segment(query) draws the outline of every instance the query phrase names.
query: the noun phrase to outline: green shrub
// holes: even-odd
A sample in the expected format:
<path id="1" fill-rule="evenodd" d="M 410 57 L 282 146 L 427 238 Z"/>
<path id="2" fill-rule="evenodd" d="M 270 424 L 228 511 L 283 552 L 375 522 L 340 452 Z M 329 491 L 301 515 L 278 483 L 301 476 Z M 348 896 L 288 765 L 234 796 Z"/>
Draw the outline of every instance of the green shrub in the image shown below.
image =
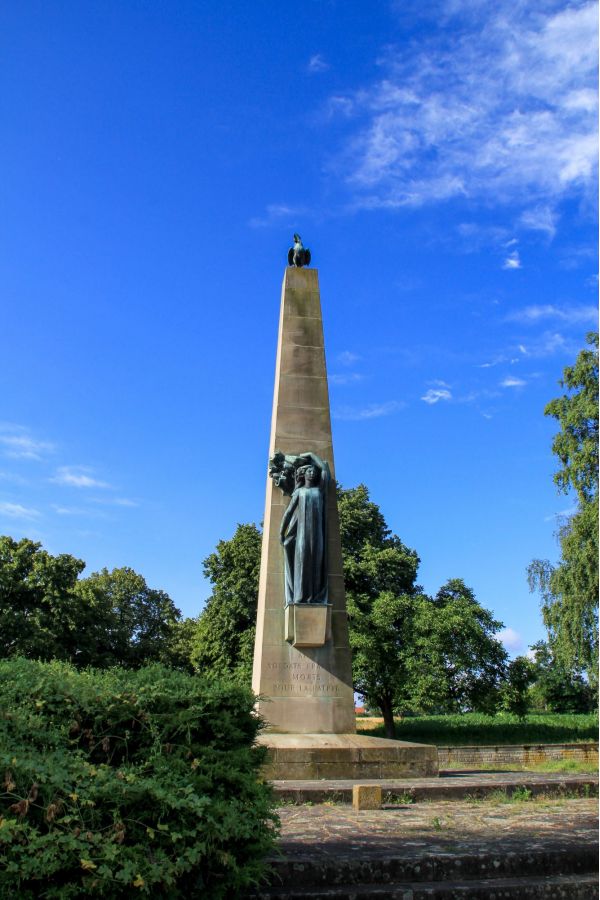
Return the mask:
<path id="1" fill-rule="evenodd" d="M 1 704 L 0 726 L 0 898 L 69 898 L 89 895 L 114 898 L 141 895 L 175 898 L 187 895 L 228 899 L 262 878 L 264 856 L 273 846 L 277 826 L 270 789 L 257 776 L 264 752 L 253 744 L 261 723 L 253 713 L 253 696 L 249 690 L 229 683 L 210 681 L 155 665 L 138 670 L 78 671 L 67 663 L 42 663 L 21 659 L 0 661 Z"/>

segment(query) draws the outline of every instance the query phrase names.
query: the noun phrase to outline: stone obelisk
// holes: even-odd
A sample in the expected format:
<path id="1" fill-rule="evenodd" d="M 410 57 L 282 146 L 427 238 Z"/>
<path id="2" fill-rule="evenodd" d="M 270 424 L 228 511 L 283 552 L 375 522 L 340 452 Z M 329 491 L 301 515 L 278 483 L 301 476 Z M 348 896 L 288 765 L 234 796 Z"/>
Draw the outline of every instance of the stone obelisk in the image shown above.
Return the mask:
<path id="1" fill-rule="evenodd" d="M 327 599 L 325 603 L 285 604 L 285 563 L 280 531 L 283 514 L 290 501 L 269 476 L 267 482 L 253 677 L 253 689 L 260 697 L 258 708 L 269 724 L 268 731 L 288 733 L 355 733 L 355 719 L 339 525 L 335 486 L 335 474 L 318 273 L 315 269 L 291 266 L 286 269 L 283 279 L 269 457 L 277 451 L 290 456 L 312 453 L 328 464 L 330 472 L 326 493 L 327 549 Z"/>
<path id="2" fill-rule="evenodd" d="M 435 747 L 356 734 L 351 666 L 333 452 L 318 273 L 305 267 L 311 258 L 296 234 L 283 280 L 270 443 L 252 687 L 258 697 L 257 707 L 268 726 L 258 739 L 268 750 L 264 773 L 269 779 L 359 779 L 413 777 L 438 774 L 437 751 Z"/>

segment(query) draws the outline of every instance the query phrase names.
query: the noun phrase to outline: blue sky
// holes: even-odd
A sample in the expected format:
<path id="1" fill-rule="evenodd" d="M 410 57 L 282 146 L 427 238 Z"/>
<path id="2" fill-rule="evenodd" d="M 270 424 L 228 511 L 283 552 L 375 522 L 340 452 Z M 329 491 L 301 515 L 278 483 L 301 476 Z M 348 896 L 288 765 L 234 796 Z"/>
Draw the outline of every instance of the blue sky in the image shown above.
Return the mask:
<path id="1" fill-rule="evenodd" d="M 555 426 L 542 412 L 596 321 L 597 8 L 589 2 L 365 2 L 244 3 L 188 2 L 24 3 L 0 10 L 3 139 L 1 143 L 0 532 L 41 541 L 52 553 L 69 552 L 87 560 L 87 572 L 128 564 L 170 594 L 185 614 L 196 615 L 209 593 L 201 562 L 241 522 L 262 520 L 281 281 L 293 232 L 299 230 L 320 272 L 338 479 L 347 487 L 366 482 L 391 526 L 421 556 L 420 582 L 433 593 L 450 577 L 462 577 L 505 625 L 504 640 L 513 654 L 544 635 L 536 597 L 528 593 L 524 569 L 533 557 L 556 558 L 556 517 L 572 508 L 572 499 L 555 493 L 550 445 Z"/>

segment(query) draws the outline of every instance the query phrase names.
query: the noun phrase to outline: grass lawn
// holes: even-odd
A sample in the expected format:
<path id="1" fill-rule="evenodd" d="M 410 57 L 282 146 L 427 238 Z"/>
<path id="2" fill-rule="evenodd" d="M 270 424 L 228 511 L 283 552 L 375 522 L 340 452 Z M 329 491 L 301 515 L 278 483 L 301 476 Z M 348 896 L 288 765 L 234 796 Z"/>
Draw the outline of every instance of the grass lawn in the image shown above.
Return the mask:
<path id="1" fill-rule="evenodd" d="M 523 722 L 510 713 L 498 713 L 495 717 L 473 712 L 457 715 L 426 716 L 396 719 L 396 739 L 433 744 L 441 746 L 569 743 L 598 741 L 598 714 L 559 714 L 549 713 L 528 715 Z M 362 733 L 380 737 L 385 737 L 382 719 L 357 717 L 357 729 Z"/>
<path id="2" fill-rule="evenodd" d="M 572 774 L 598 774 L 598 767 L 594 761 L 588 760 L 560 759 L 562 760 L 550 760 L 526 765 L 515 763 L 502 765 L 502 764 L 474 766 L 468 768 L 483 772 L 489 771 L 494 772 L 520 772 Z M 465 764 L 448 762 L 443 765 L 443 770 L 448 771 L 465 771 Z"/>

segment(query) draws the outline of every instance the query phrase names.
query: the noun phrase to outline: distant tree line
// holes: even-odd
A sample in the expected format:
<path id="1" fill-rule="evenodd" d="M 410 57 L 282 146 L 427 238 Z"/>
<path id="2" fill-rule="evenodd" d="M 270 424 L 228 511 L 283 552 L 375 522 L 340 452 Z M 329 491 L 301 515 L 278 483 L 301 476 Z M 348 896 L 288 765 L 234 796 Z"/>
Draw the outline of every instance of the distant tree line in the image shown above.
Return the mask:
<path id="1" fill-rule="evenodd" d="M 549 403 L 545 413 L 558 419 L 561 428 L 552 445 L 562 464 L 555 478 L 560 489 L 576 492 L 578 507 L 558 532 L 562 558 L 556 566 L 536 559 L 529 568 L 530 586 L 540 588 L 548 641 L 533 645 L 531 658 L 522 656 L 510 661 L 497 635 L 502 625 L 459 577 L 449 580 L 431 597 L 417 583 L 419 555 L 389 529 L 378 505 L 371 500 L 366 486 L 337 490 L 355 690 L 364 696 L 369 706 L 381 711 L 389 735 L 394 733 L 394 713 L 509 710 L 523 716 L 530 707 L 552 711 L 584 711 L 593 707 L 597 693 L 598 627 L 598 337 L 589 335 L 590 350 L 583 350 L 574 366 L 566 368 L 563 384 L 571 393 Z M 230 678 L 248 685 L 252 666 L 262 532 L 253 524 L 239 524 L 230 540 L 222 540 L 204 562 L 204 573 L 212 585 L 212 593 L 198 618 L 184 618 L 166 592 L 148 587 L 143 577 L 129 568 L 106 569 L 82 578 L 85 562 L 67 554 L 53 556 L 32 540 L 0 537 L 0 656 L 69 661 L 79 668 L 135 667 L 157 661 L 177 669 Z"/>

